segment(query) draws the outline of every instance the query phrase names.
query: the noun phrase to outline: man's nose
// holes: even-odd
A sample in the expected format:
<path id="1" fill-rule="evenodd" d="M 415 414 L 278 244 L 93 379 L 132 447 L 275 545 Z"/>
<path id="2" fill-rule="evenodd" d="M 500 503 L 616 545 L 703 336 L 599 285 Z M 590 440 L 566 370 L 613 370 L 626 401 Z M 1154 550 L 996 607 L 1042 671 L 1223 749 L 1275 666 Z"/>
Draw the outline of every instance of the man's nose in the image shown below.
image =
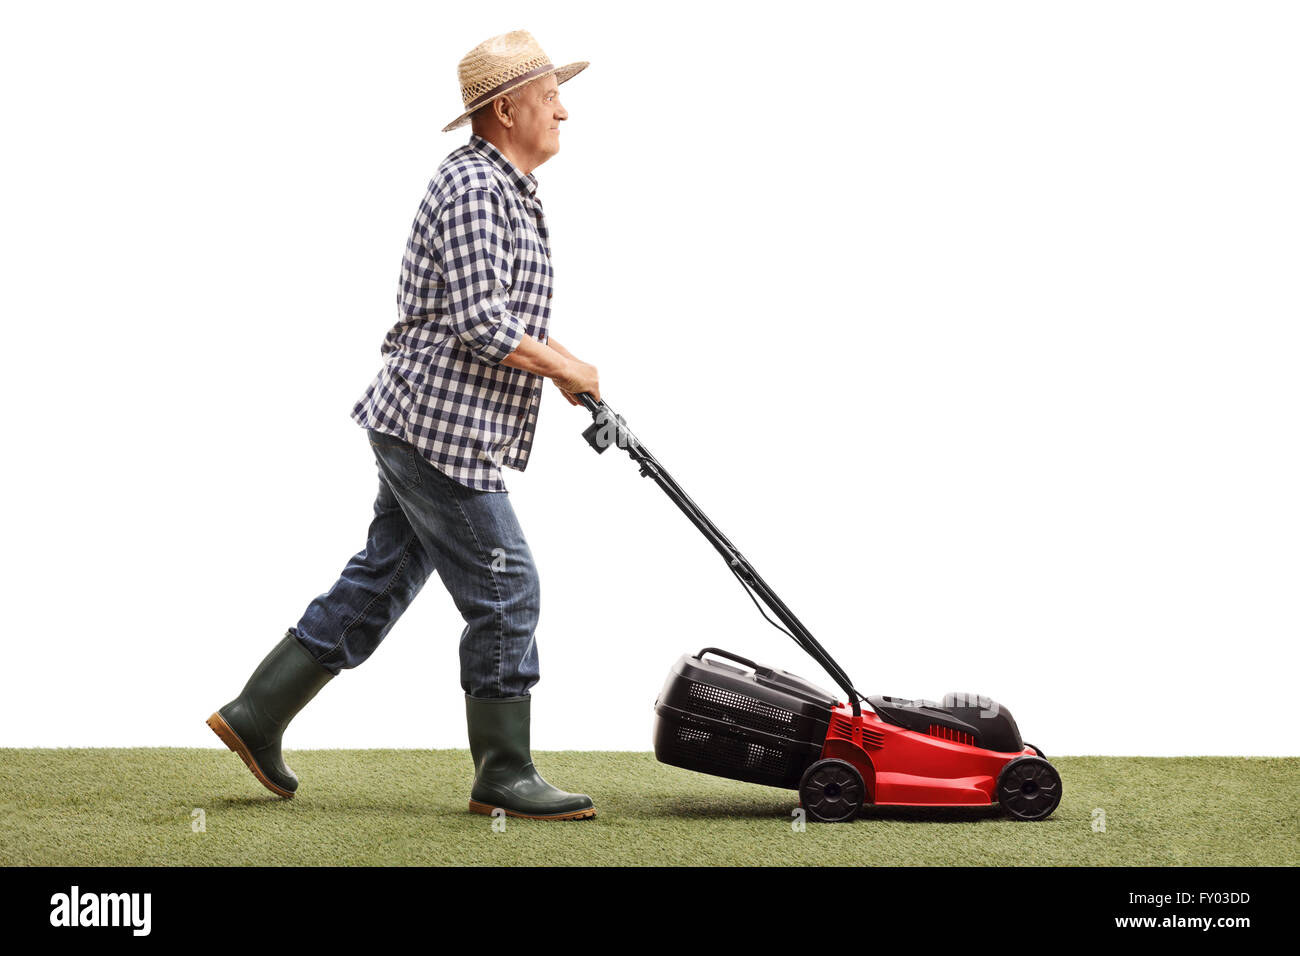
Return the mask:
<path id="1" fill-rule="evenodd" d="M 557 106 L 555 115 L 558 120 L 567 120 L 569 117 L 567 110 L 564 106 L 557 101 Z"/>

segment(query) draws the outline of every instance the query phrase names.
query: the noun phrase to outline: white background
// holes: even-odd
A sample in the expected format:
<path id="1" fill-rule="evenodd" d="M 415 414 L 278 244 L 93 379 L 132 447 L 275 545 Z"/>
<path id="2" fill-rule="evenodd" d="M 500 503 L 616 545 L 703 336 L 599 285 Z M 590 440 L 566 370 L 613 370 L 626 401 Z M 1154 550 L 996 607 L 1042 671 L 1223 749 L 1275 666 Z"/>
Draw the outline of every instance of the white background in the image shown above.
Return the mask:
<path id="1" fill-rule="evenodd" d="M 0 745 L 219 745 L 204 723 L 363 544 L 378 480 L 370 448 L 348 412 L 378 369 L 408 228 L 432 171 L 469 133 L 438 131 L 460 112 L 455 63 L 484 37 L 527 27 L 556 62 L 593 61 L 561 94 L 570 113 L 560 154 L 537 171 L 558 273 L 551 333 L 600 369 L 605 397 L 868 693 L 931 697 L 968 689 L 999 699 L 1049 754 L 1293 754 L 1300 525 L 1297 431 L 1300 16 L 1288 3 L 655 4 L 655 8 L 552 3 L 9 4 L 0 30 L 3 389 L 9 448 L 3 488 L 5 616 L 0 664 Z M 595 456 L 579 437 L 587 419 L 548 384 L 529 470 L 505 475 L 542 574 L 541 682 L 535 689 L 534 746 L 650 750 L 653 699 L 677 655 L 715 644 L 834 686 L 789 640 L 763 622 L 713 550 L 624 455 Z M 465 747 L 455 607 L 434 579 L 367 664 L 332 681 L 285 735 L 291 747 Z"/>

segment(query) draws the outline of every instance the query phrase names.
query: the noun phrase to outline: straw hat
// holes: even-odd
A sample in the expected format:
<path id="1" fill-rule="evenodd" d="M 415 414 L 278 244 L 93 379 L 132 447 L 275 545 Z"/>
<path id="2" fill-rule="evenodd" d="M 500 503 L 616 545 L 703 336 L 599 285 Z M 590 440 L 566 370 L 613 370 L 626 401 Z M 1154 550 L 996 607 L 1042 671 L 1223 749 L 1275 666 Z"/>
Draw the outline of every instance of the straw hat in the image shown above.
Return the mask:
<path id="1" fill-rule="evenodd" d="M 464 56 L 459 63 L 458 73 L 465 112 L 442 130 L 447 132 L 465 125 L 472 113 L 496 98 L 538 78 L 554 73 L 560 85 L 590 65 L 587 61 L 578 61 L 559 68 L 555 67 L 536 41 L 527 31 L 519 30 L 495 37 L 483 42 Z"/>

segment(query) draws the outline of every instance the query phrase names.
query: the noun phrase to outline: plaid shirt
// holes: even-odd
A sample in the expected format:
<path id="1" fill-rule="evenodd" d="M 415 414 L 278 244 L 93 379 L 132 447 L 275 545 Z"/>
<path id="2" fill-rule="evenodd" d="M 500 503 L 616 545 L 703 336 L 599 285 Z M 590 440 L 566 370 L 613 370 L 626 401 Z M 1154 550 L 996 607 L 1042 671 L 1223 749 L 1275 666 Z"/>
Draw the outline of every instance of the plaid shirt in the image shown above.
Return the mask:
<path id="1" fill-rule="evenodd" d="M 500 364 L 527 334 L 547 342 L 552 276 L 547 229 L 534 175 L 522 173 L 490 143 L 474 134 L 468 144 L 453 151 L 438 168 L 416 215 L 403 260 L 397 297 L 399 317 L 379 348 L 386 363 L 353 408 L 350 416 L 360 425 L 404 439 L 445 474 L 468 487 L 486 491 L 506 491 L 499 467 L 525 469 L 532 443 L 544 378 Z"/>

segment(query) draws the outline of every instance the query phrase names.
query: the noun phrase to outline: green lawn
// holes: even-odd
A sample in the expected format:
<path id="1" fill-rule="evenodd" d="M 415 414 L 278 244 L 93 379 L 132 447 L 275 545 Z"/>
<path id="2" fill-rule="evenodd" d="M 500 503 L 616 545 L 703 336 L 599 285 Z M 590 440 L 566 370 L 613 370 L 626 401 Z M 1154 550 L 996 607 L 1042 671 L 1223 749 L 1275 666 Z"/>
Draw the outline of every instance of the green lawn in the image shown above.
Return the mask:
<path id="1" fill-rule="evenodd" d="M 355 750 L 289 751 L 286 758 L 303 780 L 296 798 L 282 801 L 262 788 L 235 755 L 223 749 L 0 749 L 0 865 L 641 864 L 831 864 L 1300 865 L 1300 758 L 1053 758 L 1064 782 L 1064 802 L 1047 822 L 1027 823 L 1001 818 L 995 809 L 869 809 L 852 824 L 791 826 L 796 793 L 724 780 L 661 765 L 647 752 L 553 752 L 534 755 L 551 783 L 592 794 L 599 812 L 595 820 L 559 823 L 508 819 L 503 832 L 493 832 L 491 818 L 467 812 L 470 763 L 467 751 Z M 1093 809 L 1105 810 L 1105 833 L 1093 829 Z M 202 808 L 206 831 L 193 832 L 192 812 Z"/>

